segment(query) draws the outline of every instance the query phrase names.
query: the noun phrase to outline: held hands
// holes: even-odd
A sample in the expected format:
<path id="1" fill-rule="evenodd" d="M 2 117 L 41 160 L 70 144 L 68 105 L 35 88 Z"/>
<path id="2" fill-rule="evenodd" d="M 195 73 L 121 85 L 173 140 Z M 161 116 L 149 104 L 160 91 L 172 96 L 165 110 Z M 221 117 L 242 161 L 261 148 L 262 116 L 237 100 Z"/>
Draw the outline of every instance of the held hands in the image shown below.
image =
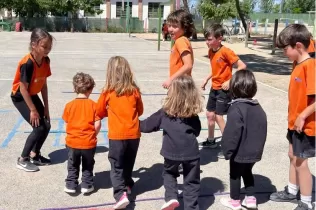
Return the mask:
<path id="1" fill-rule="evenodd" d="M 168 79 L 162 84 L 163 88 L 168 89 L 170 87 L 172 80 Z"/>
<path id="2" fill-rule="evenodd" d="M 33 127 L 38 127 L 40 124 L 40 118 L 39 114 L 36 109 L 35 110 L 31 110 L 30 115 L 30 122 Z"/>
<path id="3" fill-rule="evenodd" d="M 305 118 L 303 118 L 303 117 L 299 115 L 296 120 L 294 124 L 294 129 L 299 133 L 301 133 L 304 125 L 305 123 Z"/>
<path id="4" fill-rule="evenodd" d="M 230 80 L 227 81 L 222 84 L 222 89 L 227 91 L 229 88 L 229 84 Z"/>

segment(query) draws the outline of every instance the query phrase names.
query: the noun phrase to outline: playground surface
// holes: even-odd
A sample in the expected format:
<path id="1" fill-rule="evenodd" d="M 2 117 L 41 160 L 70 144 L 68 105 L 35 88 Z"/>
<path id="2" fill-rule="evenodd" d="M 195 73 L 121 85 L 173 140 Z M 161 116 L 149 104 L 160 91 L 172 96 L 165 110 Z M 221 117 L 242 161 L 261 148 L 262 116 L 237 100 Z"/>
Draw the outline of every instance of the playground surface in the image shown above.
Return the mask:
<path id="1" fill-rule="evenodd" d="M 1 127 L 0 140 L 1 163 L 0 208 L 4 210 L 75 209 L 103 210 L 110 209 L 113 202 L 110 174 L 110 166 L 107 156 L 108 149 L 107 128 L 107 120 L 103 121 L 102 129 L 98 137 L 98 146 L 95 158 L 94 178 L 96 191 L 86 196 L 79 193 L 72 197 L 63 192 L 66 176 L 67 152 L 64 145 L 65 132 L 63 120 L 61 118 L 65 104 L 76 96 L 72 93 L 72 78 L 75 73 L 82 71 L 91 75 L 96 81 L 96 86 L 90 98 L 97 100 L 100 91 L 104 83 L 107 61 L 111 56 L 118 55 L 124 56 L 130 63 L 135 74 L 136 80 L 140 87 L 143 94 L 144 110 L 143 118 L 149 116 L 161 107 L 161 102 L 166 92 L 161 85 L 168 76 L 170 42 L 164 42 L 160 51 L 157 51 L 156 36 L 139 34 L 128 36 L 128 34 L 76 33 L 52 33 L 56 40 L 50 54 L 52 75 L 48 80 L 50 110 L 52 129 L 42 149 L 42 154 L 51 158 L 52 166 L 40 167 L 40 172 L 30 173 L 19 170 L 15 167 L 17 158 L 20 154 L 26 138 L 31 130 L 30 126 L 23 120 L 15 109 L 10 99 L 11 86 L 18 62 L 28 51 L 30 32 L 20 33 L 0 33 L 0 68 L 1 72 L 0 77 L 0 123 Z M 268 117 L 268 136 L 262 161 L 254 166 L 256 190 L 260 210 L 290 210 L 295 208 L 295 204 L 287 203 L 276 203 L 269 201 L 269 195 L 277 190 L 282 190 L 287 183 L 289 161 L 287 155 L 288 144 L 285 137 L 287 125 L 287 94 L 286 90 L 290 71 L 290 64 L 280 53 L 273 57 L 261 49 L 249 49 L 242 47 L 242 44 L 226 44 L 231 48 L 248 64 L 249 69 L 253 71 L 258 81 L 258 92 L 256 96 L 266 112 Z M 164 190 L 162 177 L 163 159 L 159 154 L 162 141 L 161 132 L 148 134 L 143 133 L 134 169 L 133 177 L 135 181 L 132 197 L 136 198 L 136 202 L 129 205 L 126 209 L 147 210 L 159 209 L 163 203 Z M 219 199 L 229 194 L 229 179 L 228 162 L 217 158 L 218 149 L 201 149 L 201 184 L 200 209 L 226 210 L 219 203 Z M 195 58 L 193 77 L 198 86 L 210 70 L 209 63 L 206 57 L 207 51 L 204 41 L 192 42 Z M 207 136 L 207 126 L 205 113 L 201 113 L 202 131 L 198 141 L 203 141 Z M 313 174 L 315 170 L 315 160 L 311 158 L 310 163 Z M 182 175 L 178 178 L 180 195 L 182 191 Z M 205 105 L 208 98 L 209 86 L 205 93 Z M 215 136 L 221 136 L 218 128 Z"/>

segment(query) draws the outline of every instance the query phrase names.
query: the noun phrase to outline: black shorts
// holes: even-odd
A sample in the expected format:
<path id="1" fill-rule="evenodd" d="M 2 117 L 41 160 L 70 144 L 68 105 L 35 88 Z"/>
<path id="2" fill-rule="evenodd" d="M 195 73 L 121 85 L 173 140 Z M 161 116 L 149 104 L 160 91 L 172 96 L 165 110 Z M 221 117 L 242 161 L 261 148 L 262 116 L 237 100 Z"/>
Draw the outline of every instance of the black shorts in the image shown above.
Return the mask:
<path id="1" fill-rule="evenodd" d="M 227 114 L 227 112 L 230 106 L 228 103 L 231 102 L 231 93 L 230 95 L 229 91 L 221 90 L 223 89 L 217 90 L 211 89 L 210 91 L 208 100 L 206 108 L 208 112 L 214 112 L 218 115 L 223 115 Z"/>
<path id="2" fill-rule="evenodd" d="M 304 133 L 299 133 L 293 130 L 288 130 L 287 137 L 288 140 L 291 145 L 292 143 L 293 148 L 293 152 L 294 156 L 305 159 L 308 158 L 315 157 L 315 136 L 308 136 Z"/>

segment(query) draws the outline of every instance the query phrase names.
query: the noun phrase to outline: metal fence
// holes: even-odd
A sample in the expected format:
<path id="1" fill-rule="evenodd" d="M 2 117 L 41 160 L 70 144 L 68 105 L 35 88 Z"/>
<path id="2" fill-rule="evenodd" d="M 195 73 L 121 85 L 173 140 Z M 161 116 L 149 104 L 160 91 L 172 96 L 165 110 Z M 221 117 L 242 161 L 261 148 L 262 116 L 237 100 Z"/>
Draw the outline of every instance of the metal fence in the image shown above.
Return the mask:
<path id="1" fill-rule="evenodd" d="M 310 26 L 314 25 L 315 15 L 315 13 L 305 14 L 297 14 L 279 13 L 252 13 L 254 14 L 250 14 L 250 18 L 252 21 L 256 21 L 257 20 L 260 22 L 265 22 L 267 18 L 269 23 L 274 23 L 275 18 L 276 19 L 279 19 L 280 22 L 287 23 L 296 23 L 294 22 L 307 24 Z"/>

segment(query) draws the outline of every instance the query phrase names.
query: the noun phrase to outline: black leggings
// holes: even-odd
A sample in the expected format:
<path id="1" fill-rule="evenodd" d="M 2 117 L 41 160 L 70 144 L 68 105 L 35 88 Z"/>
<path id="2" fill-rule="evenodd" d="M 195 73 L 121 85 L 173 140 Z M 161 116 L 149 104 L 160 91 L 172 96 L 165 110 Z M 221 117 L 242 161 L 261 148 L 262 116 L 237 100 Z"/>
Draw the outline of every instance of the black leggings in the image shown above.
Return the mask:
<path id="1" fill-rule="evenodd" d="M 230 195 L 231 199 L 238 200 L 240 199 L 241 178 L 242 176 L 244 183 L 247 197 L 248 196 L 253 196 L 254 194 L 254 178 L 252 173 L 252 169 L 254 165 L 254 163 L 239 163 L 232 160 L 230 160 Z"/>
<path id="2" fill-rule="evenodd" d="M 40 150 L 47 137 L 51 127 L 50 122 L 47 121 L 44 117 L 44 107 L 38 95 L 33 95 L 35 96 L 31 96 L 31 99 L 40 117 L 40 125 L 37 127 L 33 127 L 32 126 L 33 130 L 28 137 L 25 144 L 24 148 L 20 157 L 27 158 L 29 157 L 31 151 L 32 151 L 37 154 L 36 155 L 40 154 Z M 13 97 L 12 100 L 14 105 L 21 114 L 24 119 L 31 125 L 30 120 L 30 111 L 25 101 L 23 100 L 15 100 Z"/>

